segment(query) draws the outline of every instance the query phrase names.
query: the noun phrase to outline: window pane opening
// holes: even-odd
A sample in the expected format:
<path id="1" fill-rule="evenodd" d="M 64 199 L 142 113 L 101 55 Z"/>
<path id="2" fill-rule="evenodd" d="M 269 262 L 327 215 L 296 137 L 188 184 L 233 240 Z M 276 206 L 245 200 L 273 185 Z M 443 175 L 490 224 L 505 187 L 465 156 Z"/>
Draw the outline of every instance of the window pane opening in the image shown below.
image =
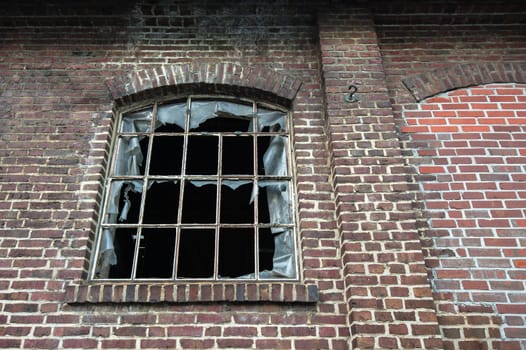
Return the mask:
<path id="1" fill-rule="evenodd" d="M 118 181 L 113 181 L 110 186 L 110 198 L 106 212 L 107 212 L 105 223 L 115 224 L 116 223 L 138 223 L 139 219 L 139 214 L 142 192 L 142 181 L 126 181 L 120 180 Z"/>
<path id="2" fill-rule="evenodd" d="M 219 245 L 219 260 L 218 271 L 220 278 L 234 278 L 252 274 L 254 274 L 255 268 L 254 241 L 254 230 L 251 228 L 223 228 L 220 230 Z"/>
<path id="3" fill-rule="evenodd" d="M 277 132 L 286 131 L 286 113 L 260 108 L 257 113 L 258 117 L 258 130 L 262 132 Z"/>
<path id="4" fill-rule="evenodd" d="M 109 271 L 99 271 L 102 278 L 108 277 L 118 279 L 130 279 L 132 270 L 135 245 L 135 239 L 138 231 L 134 228 L 117 228 L 115 231 L 113 243 L 114 247 L 114 252 L 116 256 L 115 264 L 110 265 L 106 265 L 109 269 Z"/>
<path id="5" fill-rule="evenodd" d="M 288 139 L 283 136 L 273 136 L 269 137 L 258 137 L 258 175 L 279 176 L 288 176 L 287 157 L 287 145 Z"/>
<path id="6" fill-rule="evenodd" d="M 275 246 L 274 237 L 271 232 L 270 228 L 260 228 L 258 232 L 259 262 L 259 272 L 266 271 L 272 271 L 273 267 L 273 257 L 275 250 Z"/>
<path id="7" fill-rule="evenodd" d="M 141 233 L 137 265 L 136 278 L 171 278 L 173 273 L 175 242 L 176 234 L 175 229 L 143 228 Z"/>
<path id="8" fill-rule="evenodd" d="M 254 173 L 253 148 L 253 138 L 245 136 L 223 136 L 222 155 L 222 175 L 250 175 Z"/>
<path id="9" fill-rule="evenodd" d="M 183 211 L 182 222 L 185 223 L 215 223 L 216 219 L 216 198 L 217 186 L 215 182 L 205 181 L 186 181 L 184 191 L 184 195 L 182 213 Z"/>
<path id="10" fill-rule="evenodd" d="M 187 105 L 186 100 L 182 102 L 173 103 L 161 105 L 158 107 L 156 119 L 156 133 L 179 133 L 185 131 Z"/>
<path id="11" fill-rule="evenodd" d="M 149 137 L 139 135 L 137 136 L 120 136 L 118 142 L 118 153 L 115 166 L 115 175 L 145 175 L 145 168 L 144 155 L 146 154 L 148 147 Z"/>
<path id="12" fill-rule="evenodd" d="M 253 203 L 251 200 L 253 186 L 252 182 L 240 181 L 225 181 L 221 187 L 221 208 L 220 223 L 254 223 L 254 210 Z"/>
<path id="13" fill-rule="evenodd" d="M 152 109 L 151 108 L 129 113 L 123 115 L 119 131 L 123 133 L 151 132 L 152 114 Z"/>
<path id="14" fill-rule="evenodd" d="M 160 180 L 148 181 L 148 188 L 146 193 L 144 215 L 144 223 L 149 224 L 166 224 L 177 223 L 179 203 L 180 188 L 179 183 L 175 181 Z"/>
<path id="15" fill-rule="evenodd" d="M 213 277 L 214 271 L 215 241 L 215 230 L 211 229 L 182 229 L 179 246 L 177 277 L 182 278 L 209 278 Z"/>
<path id="16" fill-rule="evenodd" d="M 190 115 L 190 130 L 199 132 L 224 131 L 247 131 L 250 124 L 250 120 L 253 115 L 253 105 L 236 102 L 212 100 L 198 100 L 192 102 Z"/>
<path id="17" fill-rule="evenodd" d="M 166 136 L 155 136 L 153 141 L 149 173 L 152 175 L 181 175 L 181 170 L 183 155 L 183 146 L 184 138 L 182 137 Z"/>
<path id="18" fill-rule="evenodd" d="M 186 167 L 186 174 L 193 175 L 213 175 L 217 174 L 218 146 L 218 137 L 214 136 L 190 136 L 188 139 L 188 143 Z"/>
<path id="19" fill-rule="evenodd" d="M 250 123 L 250 119 L 247 118 L 234 116 L 226 114 L 220 114 L 220 116 L 213 118 L 207 120 L 200 125 L 196 128 L 191 130 L 197 132 L 245 132 L 249 131 Z"/>

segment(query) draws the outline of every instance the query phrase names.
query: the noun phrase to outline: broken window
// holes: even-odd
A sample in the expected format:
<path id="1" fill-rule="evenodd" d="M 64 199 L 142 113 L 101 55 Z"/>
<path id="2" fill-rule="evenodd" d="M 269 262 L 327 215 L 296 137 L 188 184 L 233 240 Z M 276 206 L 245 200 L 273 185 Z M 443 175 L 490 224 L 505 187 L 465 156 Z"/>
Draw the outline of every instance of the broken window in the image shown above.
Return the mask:
<path id="1" fill-rule="evenodd" d="M 122 114 L 118 121 L 94 261 L 91 275 L 93 279 L 123 279 L 128 280 L 151 279 L 185 280 L 198 279 L 220 280 L 225 279 L 285 279 L 297 277 L 296 267 L 293 186 L 290 165 L 290 119 L 285 111 L 250 101 L 189 97 L 167 103 L 156 102 L 151 107 Z"/>

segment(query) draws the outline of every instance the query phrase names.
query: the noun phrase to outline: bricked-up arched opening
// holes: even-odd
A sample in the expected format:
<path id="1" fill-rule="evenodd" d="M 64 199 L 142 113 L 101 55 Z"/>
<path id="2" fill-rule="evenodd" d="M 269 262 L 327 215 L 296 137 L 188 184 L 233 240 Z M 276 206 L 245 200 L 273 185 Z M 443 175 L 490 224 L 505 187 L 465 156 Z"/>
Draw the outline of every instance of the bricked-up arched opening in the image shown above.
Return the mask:
<path id="1" fill-rule="evenodd" d="M 523 294 L 526 289 L 526 237 L 526 84 L 487 84 L 447 92 L 424 100 L 413 110 L 405 110 L 402 131 L 407 137 L 404 147 L 414 153 L 409 159 L 416 171 L 415 179 L 418 184 L 421 222 L 420 229 L 440 320 L 442 333 L 447 344 L 457 347 L 471 343 L 481 348 L 498 348 L 500 338 L 513 347 L 526 340 L 526 331 L 523 326 L 526 320 L 526 299 Z"/>

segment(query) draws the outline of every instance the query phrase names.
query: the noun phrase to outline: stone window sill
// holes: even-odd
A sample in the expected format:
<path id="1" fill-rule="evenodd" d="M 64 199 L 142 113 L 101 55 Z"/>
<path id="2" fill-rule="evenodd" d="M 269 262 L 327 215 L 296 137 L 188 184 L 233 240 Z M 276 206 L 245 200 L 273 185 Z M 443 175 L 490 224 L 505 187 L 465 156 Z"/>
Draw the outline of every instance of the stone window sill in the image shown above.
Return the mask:
<path id="1" fill-rule="evenodd" d="M 318 301 L 318 290 L 316 285 L 307 285 L 297 282 L 274 282 L 227 282 L 223 283 L 213 282 L 190 283 L 142 282 L 117 282 L 113 283 L 103 282 L 83 282 L 76 284 L 70 284 L 66 289 L 66 302 L 70 304 L 103 303 L 184 303 L 207 302 L 265 302 L 288 303 L 314 303 Z"/>

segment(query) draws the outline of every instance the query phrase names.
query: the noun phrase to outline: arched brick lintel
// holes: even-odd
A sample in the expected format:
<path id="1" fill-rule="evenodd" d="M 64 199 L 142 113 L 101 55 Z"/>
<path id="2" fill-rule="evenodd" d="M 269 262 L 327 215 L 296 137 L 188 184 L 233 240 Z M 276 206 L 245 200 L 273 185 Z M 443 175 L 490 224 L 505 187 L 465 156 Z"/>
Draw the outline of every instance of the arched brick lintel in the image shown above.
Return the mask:
<path id="1" fill-rule="evenodd" d="M 460 64 L 430 71 L 403 79 L 402 82 L 418 102 L 426 98 L 443 92 L 471 86 L 493 83 L 502 83 L 507 82 L 526 83 L 526 64 L 522 63 L 474 63 L 472 64 Z"/>
<path id="2" fill-rule="evenodd" d="M 163 94 L 174 93 L 188 93 L 197 91 L 201 93 L 224 93 L 233 94 L 240 97 L 246 96 L 263 98 L 268 101 L 289 107 L 301 86 L 301 81 L 293 77 L 283 74 L 262 66 L 244 66 L 228 63 L 190 63 L 188 64 L 164 65 L 132 72 L 107 80 L 106 84 L 117 105 L 122 105 L 153 96 L 159 96 L 159 91 Z"/>

